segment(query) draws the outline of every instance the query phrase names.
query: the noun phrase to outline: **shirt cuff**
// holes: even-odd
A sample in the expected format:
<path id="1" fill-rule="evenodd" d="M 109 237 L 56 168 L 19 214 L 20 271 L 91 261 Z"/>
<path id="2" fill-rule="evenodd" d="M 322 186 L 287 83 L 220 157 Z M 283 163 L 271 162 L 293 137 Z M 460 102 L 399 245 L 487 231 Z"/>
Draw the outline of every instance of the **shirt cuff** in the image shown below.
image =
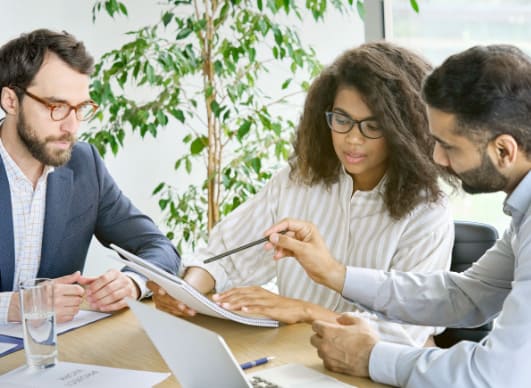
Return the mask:
<path id="1" fill-rule="evenodd" d="M 13 293 L 14 292 L 3 292 L 1 293 L 0 294 L 0 324 L 4 324 L 8 323 L 8 316 L 10 303 Z"/>
<path id="2" fill-rule="evenodd" d="M 368 307 L 372 309 L 379 289 L 381 285 L 387 278 L 384 271 L 366 268 L 352 267 L 347 267 L 344 285 L 342 291 L 342 295 L 346 298 L 352 301 Z"/>
<path id="3" fill-rule="evenodd" d="M 137 285 L 140 292 L 140 294 L 138 298 L 138 300 L 140 300 L 147 297 L 151 295 L 151 291 L 148 289 L 146 284 L 147 282 L 147 278 L 137 273 L 129 271 L 124 271 L 123 273 L 133 280 L 133 282 Z"/>
<path id="4" fill-rule="evenodd" d="M 397 374 L 397 365 L 399 365 L 399 359 L 403 352 L 408 351 L 412 348 L 408 346 L 380 341 L 374 346 L 371 352 L 369 362 L 369 376 L 375 381 L 394 386 L 400 386 Z"/>

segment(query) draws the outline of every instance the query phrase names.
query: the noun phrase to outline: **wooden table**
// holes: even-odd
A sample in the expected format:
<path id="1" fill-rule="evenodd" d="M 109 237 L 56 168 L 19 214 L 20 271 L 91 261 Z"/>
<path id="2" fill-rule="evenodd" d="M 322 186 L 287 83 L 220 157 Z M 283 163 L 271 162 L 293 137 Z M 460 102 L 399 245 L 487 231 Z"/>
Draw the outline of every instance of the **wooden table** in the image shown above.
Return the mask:
<path id="1" fill-rule="evenodd" d="M 140 326 L 133 313 L 128 309 L 110 317 L 58 336 L 59 360 L 113 367 L 162 372 L 168 372 L 169 369 Z M 266 365 L 254 368 L 249 371 L 281 365 L 289 362 L 302 364 L 332 376 L 347 383 L 363 388 L 374 388 L 387 386 L 364 379 L 333 373 L 325 369 L 309 341 L 312 331 L 309 324 L 286 325 L 276 329 L 252 327 L 225 320 L 203 316 L 193 317 L 193 322 L 218 333 L 223 337 L 239 362 L 244 362 L 266 356 L 276 357 Z M 0 375 L 25 363 L 24 351 L 18 351 L 0 359 Z M 181 387 L 173 375 L 161 383 L 156 387 Z"/>

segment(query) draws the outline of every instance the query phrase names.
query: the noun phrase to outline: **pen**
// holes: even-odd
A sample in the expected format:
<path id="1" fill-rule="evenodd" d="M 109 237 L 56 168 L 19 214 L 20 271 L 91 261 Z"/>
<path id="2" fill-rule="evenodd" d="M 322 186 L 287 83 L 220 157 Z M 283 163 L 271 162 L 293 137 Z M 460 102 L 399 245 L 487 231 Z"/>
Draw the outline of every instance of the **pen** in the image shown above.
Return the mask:
<path id="1" fill-rule="evenodd" d="M 269 236 L 260 239 L 246 244 L 236 248 L 227 251 L 218 255 L 208 258 L 203 261 L 203 263 L 209 263 L 220 259 L 240 251 L 259 244 L 262 243 L 266 242 L 269 240 Z M 281 234 L 285 234 L 287 232 L 282 230 Z"/>
<path id="2" fill-rule="evenodd" d="M 275 358 L 271 356 L 270 357 L 266 357 L 260 358 L 256 360 L 250 361 L 243 363 L 240 365 L 242 369 L 247 369 L 260 365 L 264 364 L 273 359 Z"/>

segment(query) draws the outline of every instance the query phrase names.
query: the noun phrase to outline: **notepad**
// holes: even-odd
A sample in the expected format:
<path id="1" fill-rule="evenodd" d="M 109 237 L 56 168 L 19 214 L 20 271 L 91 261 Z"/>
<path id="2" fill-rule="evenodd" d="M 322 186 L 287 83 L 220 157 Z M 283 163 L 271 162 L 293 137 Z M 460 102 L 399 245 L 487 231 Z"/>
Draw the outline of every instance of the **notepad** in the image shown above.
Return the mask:
<path id="1" fill-rule="evenodd" d="M 159 285 L 164 288 L 169 295 L 185 304 L 199 313 L 218 318 L 226 319 L 252 326 L 269 327 L 278 327 L 279 322 L 265 317 L 250 316 L 225 309 L 212 301 L 198 291 L 183 280 L 171 274 L 133 254 L 111 243 L 110 247 L 120 254 L 121 257 L 112 257 L 125 265 L 138 272 Z"/>

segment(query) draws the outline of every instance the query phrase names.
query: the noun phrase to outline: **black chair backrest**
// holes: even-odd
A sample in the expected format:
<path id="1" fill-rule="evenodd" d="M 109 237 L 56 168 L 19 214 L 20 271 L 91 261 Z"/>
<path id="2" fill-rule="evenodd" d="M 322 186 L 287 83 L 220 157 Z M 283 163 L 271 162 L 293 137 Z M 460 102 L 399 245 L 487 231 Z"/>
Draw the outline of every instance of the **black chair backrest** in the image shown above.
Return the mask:
<path id="1" fill-rule="evenodd" d="M 484 223 L 461 221 L 455 221 L 455 239 L 452 254 L 451 270 L 455 272 L 462 272 L 467 269 L 491 247 L 492 247 L 498 238 L 497 230 L 493 226 Z M 435 343 L 439 346 L 445 348 L 449 347 L 462 340 L 479 341 L 489 333 L 492 328 L 492 323 L 491 322 L 476 328 L 449 328 L 439 335 L 435 337 Z"/>
<path id="2" fill-rule="evenodd" d="M 497 230 L 493 226 L 483 223 L 460 221 L 454 221 L 455 231 L 455 239 L 452 254 L 451 270 L 457 272 L 462 272 L 467 269 L 491 247 L 492 247 L 498 238 Z"/>

